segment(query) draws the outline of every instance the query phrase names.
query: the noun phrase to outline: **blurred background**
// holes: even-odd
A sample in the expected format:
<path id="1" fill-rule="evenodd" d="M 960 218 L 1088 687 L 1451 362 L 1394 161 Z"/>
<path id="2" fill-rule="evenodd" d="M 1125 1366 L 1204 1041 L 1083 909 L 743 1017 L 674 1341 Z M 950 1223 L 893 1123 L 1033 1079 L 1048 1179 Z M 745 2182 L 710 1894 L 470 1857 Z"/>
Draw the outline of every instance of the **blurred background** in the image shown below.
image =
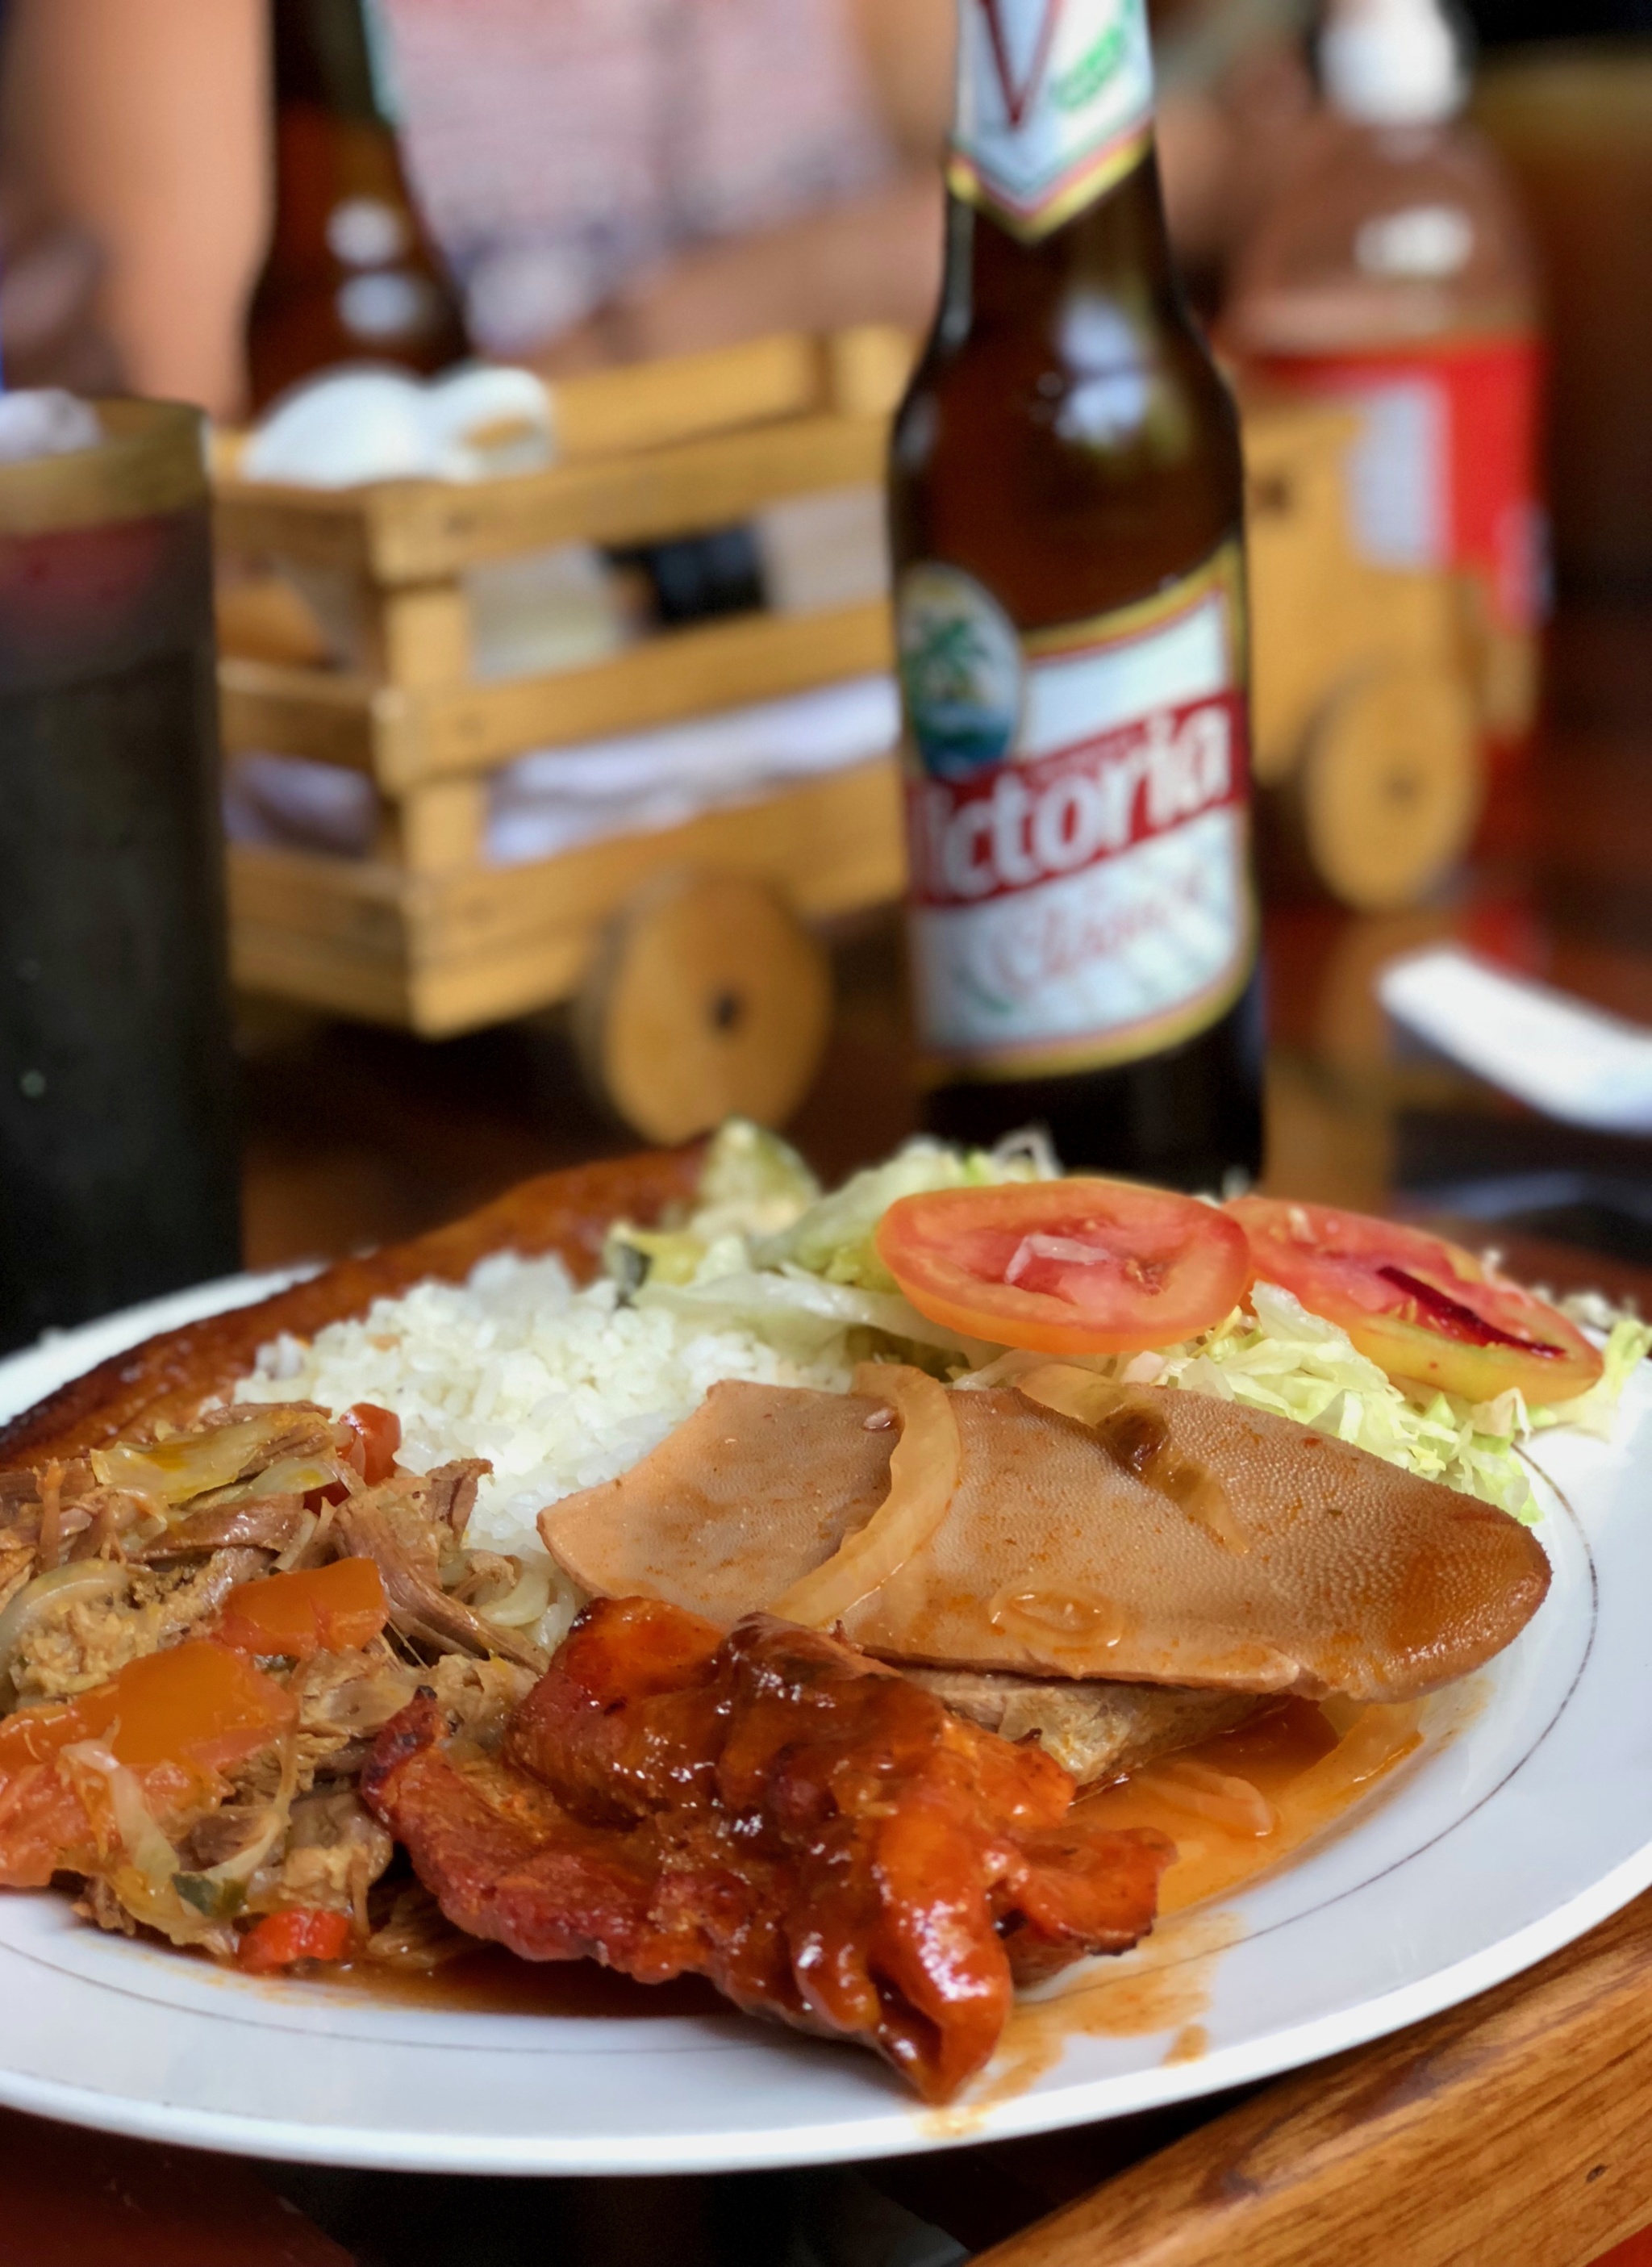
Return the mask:
<path id="1" fill-rule="evenodd" d="M 915 1123 L 900 940 L 903 872 L 882 485 L 887 425 L 936 298 L 954 0 L 0 0 L 0 355 L 8 386 L 192 403 L 209 414 L 216 636 L 195 658 L 217 692 L 224 779 L 201 823 L 227 847 L 227 910 L 158 882 L 200 1016 L 171 1022 L 237 1180 L 175 1279 L 330 1255 L 420 1230 L 546 1167 L 694 1134 L 735 1108 L 785 1126 L 827 1177 L 886 1153 Z M 1247 450 L 1259 852 L 1269 986 L 1268 1185 L 1281 1192 L 1440 1221 L 1529 1276 L 1628 1291 L 1652 1255 L 1652 0 L 1162 0 L 1154 9 L 1164 186 L 1187 288 L 1238 389 Z M 748 2221 L 795 2267 L 963 2256 L 882 2197 L 789 2202 L 755 2180 L 691 2201 L 681 2184 L 562 2197 L 552 2221 L 589 2258 L 757 2256 Z M 476 2256 L 471 2191 L 294 2171 L 286 2186 L 363 2260 Z M 33 591 L 103 608 L 153 561 L 38 553 L 0 525 L 0 699 L 34 700 Z M 1 1135 L 57 1089 L 28 1009 L 39 966 L 0 951 Z M 128 858 L 206 714 L 187 683 L 156 711 L 143 794 L 106 827 L 110 858 Z M 11 787 L 0 833 L 0 906 L 28 875 L 33 803 Z M 142 1293 L 112 1276 L 69 1310 L 0 1316 L 0 1347 Z M 541 2196 L 492 2208 L 502 2261 L 543 2242 Z M 216 1067 L 222 919 L 232 983 L 234 1130 Z M 106 1146 L 135 1153 L 142 1067 L 98 1125 Z M 205 571 L 204 514 L 179 490 L 182 550 Z M 829 2231 L 873 2211 L 885 2251 Z M 163 1184 L 174 1155 L 158 1123 L 146 1172 Z M 971 2240 L 1003 2232 L 987 2199 Z"/>
<path id="2" fill-rule="evenodd" d="M 935 301 L 954 26 L 943 0 L 6 0 L 0 62 L 0 348 L 10 383 L 188 400 L 213 417 L 219 669 L 248 1262 L 260 1266 L 412 1230 L 550 1161 L 692 1131 L 731 1105 L 788 1124 L 829 1171 L 885 1149 L 908 1126 L 880 473 L 885 424 Z M 1644 1258 L 1652 1247 L 1645 1103 L 1537 1095 L 1452 1015 L 1391 1015 L 1377 987 L 1396 957 L 1447 943 L 1639 1024 L 1652 1022 L 1652 18 L 1644 0 L 1481 0 L 1472 22 L 1428 0 L 1163 0 L 1154 12 L 1166 200 L 1191 293 L 1242 393 L 1250 459 L 1258 766 L 1273 1004 L 1270 1179 L 1307 1195 L 1441 1208 Z M 1380 16 L 1411 61 L 1384 92 L 1342 34 Z"/>

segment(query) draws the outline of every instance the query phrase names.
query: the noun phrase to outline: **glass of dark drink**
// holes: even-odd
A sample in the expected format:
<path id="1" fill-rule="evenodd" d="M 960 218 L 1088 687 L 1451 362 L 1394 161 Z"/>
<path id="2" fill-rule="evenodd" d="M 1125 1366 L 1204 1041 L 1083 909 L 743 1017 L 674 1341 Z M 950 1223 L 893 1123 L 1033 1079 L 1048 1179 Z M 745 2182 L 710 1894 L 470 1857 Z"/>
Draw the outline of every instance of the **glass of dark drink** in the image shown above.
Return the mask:
<path id="1" fill-rule="evenodd" d="M 239 1215 L 217 769 L 209 510 L 201 416 L 177 404 L 99 404 L 100 445 L 0 465 L 0 1349 L 239 1267 Z"/>

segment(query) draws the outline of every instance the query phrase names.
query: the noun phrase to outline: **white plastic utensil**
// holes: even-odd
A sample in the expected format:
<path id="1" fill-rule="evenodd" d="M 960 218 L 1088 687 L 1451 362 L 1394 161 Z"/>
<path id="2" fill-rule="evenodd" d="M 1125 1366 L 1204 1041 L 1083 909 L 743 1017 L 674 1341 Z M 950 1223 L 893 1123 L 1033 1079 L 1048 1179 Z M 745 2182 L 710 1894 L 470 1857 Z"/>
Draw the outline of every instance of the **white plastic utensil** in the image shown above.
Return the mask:
<path id="1" fill-rule="evenodd" d="M 1454 946 L 1421 950 L 1389 963 L 1377 977 L 1377 993 L 1386 1012 L 1417 1037 L 1502 1090 L 1553 1118 L 1591 1128 L 1629 1134 L 1652 1134 L 1652 1031 L 1601 1010 L 1549 987 L 1509 974 Z"/>

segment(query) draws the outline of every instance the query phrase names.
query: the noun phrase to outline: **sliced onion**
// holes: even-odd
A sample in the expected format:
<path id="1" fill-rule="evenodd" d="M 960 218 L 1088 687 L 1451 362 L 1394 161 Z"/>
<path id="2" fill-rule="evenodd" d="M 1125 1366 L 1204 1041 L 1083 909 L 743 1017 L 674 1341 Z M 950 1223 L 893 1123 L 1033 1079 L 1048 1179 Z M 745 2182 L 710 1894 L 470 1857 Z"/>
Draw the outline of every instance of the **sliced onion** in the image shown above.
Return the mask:
<path id="1" fill-rule="evenodd" d="M 1017 1284 L 1038 1258 L 1073 1265 L 1120 1266 L 1119 1255 L 1112 1247 L 1072 1236 L 1033 1232 L 1024 1236 L 1004 1272 L 1002 1281 L 1011 1286 Z"/>
<path id="2" fill-rule="evenodd" d="M 82 1772 L 95 1773 L 104 1780 L 114 1823 L 128 1859 L 152 1893 L 158 1897 L 170 1890 L 178 1865 L 177 1853 L 151 1813 L 136 1776 L 102 1743 L 86 1740 L 62 1749 L 58 1761 L 74 1774 Z"/>
<path id="3" fill-rule="evenodd" d="M 772 1607 L 778 1616 L 806 1626 L 830 1628 L 909 1560 L 937 1530 L 960 1481 L 962 1445 L 947 1390 L 921 1371 L 904 1365 L 862 1364 L 855 1373 L 855 1391 L 876 1396 L 895 1407 L 902 1429 L 891 1459 L 889 1493 L 863 1529 L 846 1539 L 831 1559 L 791 1586 Z"/>
<path id="4" fill-rule="evenodd" d="M 0 1614 L 0 1686 L 9 1681 L 11 1662 L 22 1640 L 47 1608 L 68 1596 L 112 1596 L 127 1588 L 130 1574 L 125 1565 L 94 1559 L 67 1563 L 33 1578 L 20 1589 Z"/>
<path id="5" fill-rule="evenodd" d="M 1233 1834 L 1260 1839 L 1273 1833 L 1280 1822 L 1274 1807 L 1252 1782 L 1191 1761 L 1172 1759 L 1132 1775 L 1133 1785 L 1153 1794 L 1168 1805 L 1201 1817 Z"/>
<path id="6" fill-rule="evenodd" d="M 321 1522 L 316 1514 L 302 1511 L 298 1528 L 292 1539 L 278 1554 L 273 1563 L 273 1571 L 280 1573 L 289 1572 L 297 1565 L 314 1537 Z"/>
<path id="7" fill-rule="evenodd" d="M 203 1432 L 180 1434 L 141 1447 L 118 1442 L 106 1450 L 92 1450 L 90 1462 L 99 1482 L 173 1505 L 237 1481 L 264 1449 L 291 1431 L 293 1420 L 290 1409 L 275 1409 Z"/>
<path id="8" fill-rule="evenodd" d="M 280 1778 L 277 1789 L 258 1833 L 232 1857 L 207 1870 L 201 1878 L 221 1888 L 246 1886 L 289 1828 L 292 1803 L 297 1789 L 298 1766 L 297 1742 L 290 1727 L 283 1741 Z"/>
<path id="9" fill-rule="evenodd" d="M 953 1390 L 986 1390 L 1017 1385 L 1023 1376 L 1050 1366 L 1048 1354 L 1029 1349 L 1011 1348 L 998 1354 L 983 1367 L 953 1380 Z"/>
<path id="10" fill-rule="evenodd" d="M 64 1747 L 58 1758 L 91 1815 L 88 1781 L 100 1782 L 126 1862 L 112 1863 L 106 1858 L 96 1869 L 126 1911 L 165 1935 L 174 1944 L 224 1948 L 223 1926 L 187 1902 L 179 1890 L 179 1855 L 150 1810 L 139 1778 L 100 1742 L 87 1741 Z"/>
<path id="11" fill-rule="evenodd" d="M 1012 1379 L 1017 1390 L 1039 1405 L 1087 1425 L 1094 1425 L 1129 1398 L 1127 1391 L 1119 1384 L 1088 1369 L 1063 1362 L 1046 1362 Z"/>
<path id="12" fill-rule="evenodd" d="M 474 1608 L 484 1620 L 506 1628 L 526 1627 L 539 1623 L 548 1608 L 553 1584 L 553 1569 L 549 1560 L 536 1559 L 523 1562 L 518 1583 L 496 1603 Z"/>
<path id="13" fill-rule="evenodd" d="M 341 1459 L 313 1456 L 285 1458 L 239 1482 L 187 1500 L 190 1512 L 223 1508 L 276 1495 L 304 1495 L 341 1484 L 354 1491 L 361 1486 L 360 1475 Z"/>

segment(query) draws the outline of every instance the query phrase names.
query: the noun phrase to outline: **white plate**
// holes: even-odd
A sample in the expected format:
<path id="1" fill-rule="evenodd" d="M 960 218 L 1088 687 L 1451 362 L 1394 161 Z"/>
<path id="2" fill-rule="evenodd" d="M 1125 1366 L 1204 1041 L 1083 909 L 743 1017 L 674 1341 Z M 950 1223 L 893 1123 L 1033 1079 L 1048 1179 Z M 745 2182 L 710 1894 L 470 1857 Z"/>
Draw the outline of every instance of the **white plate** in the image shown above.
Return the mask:
<path id="1" fill-rule="evenodd" d="M 1652 1883 L 1652 1744 L 1644 1729 L 1647 1603 L 1652 1593 L 1652 1370 L 1634 1380 L 1613 1444 L 1549 1434 L 1536 1454 L 1564 1495 L 1545 1488 L 1541 1534 L 1555 1567 L 1551 1597 L 1518 1643 L 1442 1709 L 1424 1751 L 1341 1830 L 1224 1903 L 1167 1923 L 1142 1951 L 1067 1979 L 1082 1994 L 1074 2036 L 1022 2019 L 973 2102 L 940 2117 L 917 2107 L 869 2053 L 807 2040 L 731 2015 L 622 2021 L 409 2009 L 301 1983 L 257 1983 L 84 1926 L 57 1895 L 0 1894 L 0 2102 L 116 2131 L 233 2151 L 356 2166 L 478 2172 L 704 2171 L 866 2158 L 1090 2122 L 1251 2081 L 1387 2033 L 1483 1991 L 1575 1939 Z M 136 1338 L 268 1288 L 241 1282 L 203 1288 L 70 1335 L 0 1364 L 0 1419 Z"/>

